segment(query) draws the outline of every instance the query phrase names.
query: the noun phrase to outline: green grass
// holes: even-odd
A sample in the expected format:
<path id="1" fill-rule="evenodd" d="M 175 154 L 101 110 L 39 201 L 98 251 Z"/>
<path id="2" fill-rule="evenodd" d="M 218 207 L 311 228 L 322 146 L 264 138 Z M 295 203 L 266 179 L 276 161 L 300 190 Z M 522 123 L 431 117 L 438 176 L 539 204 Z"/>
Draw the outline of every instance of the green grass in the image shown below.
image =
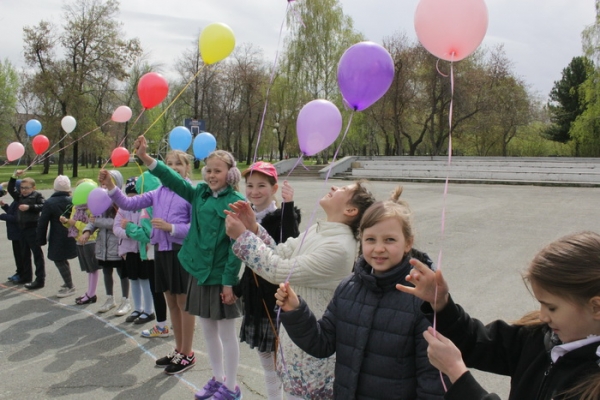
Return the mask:
<path id="1" fill-rule="evenodd" d="M 42 190 L 47 189 L 52 189 L 54 180 L 58 174 L 58 166 L 54 164 L 50 166 L 49 174 L 42 174 L 43 169 L 43 165 L 35 165 L 26 171 L 23 177 L 30 177 L 34 179 L 36 183 L 36 189 Z M 70 178 L 72 187 L 79 179 L 88 178 L 97 181 L 99 168 L 88 168 L 79 166 L 77 177 L 73 177 L 71 164 L 68 170 L 65 165 L 63 173 Z M 117 168 L 126 181 L 129 177 L 138 176 L 148 168 L 142 165 L 138 166 L 134 163 L 129 163 L 128 166 Z M 8 182 L 8 181 L 16 169 L 25 169 L 27 166 L 8 165 L 0 167 L 0 182 Z M 202 179 L 200 169 L 192 170 L 192 180 L 198 180 Z M 238 163 L 238 168 L 242 171 L 248 166 L 244 163 Z M 108 169 L 114 169 L 109 163 L 106 167 Z"/>

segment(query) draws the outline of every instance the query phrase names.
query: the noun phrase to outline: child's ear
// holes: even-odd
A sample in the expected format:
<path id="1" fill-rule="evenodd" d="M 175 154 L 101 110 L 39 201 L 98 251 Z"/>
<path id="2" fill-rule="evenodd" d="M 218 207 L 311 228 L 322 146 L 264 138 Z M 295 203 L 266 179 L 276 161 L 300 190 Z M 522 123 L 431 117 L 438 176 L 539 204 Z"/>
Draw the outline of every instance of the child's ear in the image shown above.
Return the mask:
<path id="1" fill-rule="evenodd" d="M 355 217 L 358 213 L 358 208 L 349 206 L 344 209 L 344 215 L 345 215 L 349 217 Z"/>
<path id="2" fill-rule="evenodd" d="M 591 306 L 594 319 L 599 320 L 600 320 L 600 296 L 595 296 L 590 299 L 589 303 Z"/>

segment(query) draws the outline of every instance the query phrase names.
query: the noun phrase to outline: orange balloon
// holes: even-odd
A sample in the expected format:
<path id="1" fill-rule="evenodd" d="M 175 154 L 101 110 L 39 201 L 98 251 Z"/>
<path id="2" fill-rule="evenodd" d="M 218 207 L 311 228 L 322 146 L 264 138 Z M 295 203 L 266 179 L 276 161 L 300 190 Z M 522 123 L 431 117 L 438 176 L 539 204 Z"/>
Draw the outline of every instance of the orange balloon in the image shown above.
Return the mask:
<path id="1" fill-rule="evenodd" d="M 49 140 L 46 136 L 42 135 L 37 135 L 33 138 L 32 142 L 32 146 L 34 151 L 37 155 L 41 155 L 42 154 L 49 148 L 49 144 L 50 144 Z"/>
<path id="2" fill-rule="evenodd" d="M 112 152 L 111 156 L 111 160 L 113 164 L 115 167 L 119 167 L 123 166 L 128 163 L 129 158 L 130 156 L 129 152 L 126 148 L 122 147 L 116 147 Z"/>

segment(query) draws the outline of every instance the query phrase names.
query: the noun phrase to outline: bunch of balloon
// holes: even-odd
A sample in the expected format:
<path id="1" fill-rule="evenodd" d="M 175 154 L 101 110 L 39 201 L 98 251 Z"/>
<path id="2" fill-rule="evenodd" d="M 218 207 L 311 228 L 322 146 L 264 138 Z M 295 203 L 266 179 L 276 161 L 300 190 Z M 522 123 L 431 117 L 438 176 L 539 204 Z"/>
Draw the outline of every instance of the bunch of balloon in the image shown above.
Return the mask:
<path id="1" fill-rule="evenodd" d="M 31 143 L 34 151 L 36 155 L 40 155 L 44 153 L 49 147 L 50 142 L 48 138 L 44 135 L 36 135 L 33 139 Z"/>
<path id="2" fill-rule="evenodd" d="M 168 141 L 171 149 L 186 152 L 192 143 L 192 135 L 189 129 L 184 126 L 176 127 L 170 132 Z"/>
<path id="3" fill-rule="evenodd" d="M 361 111 L 372 105 L 384 95 L 392 84 L 394 76 L 394 62 L 388 51 L 383 47 L 373 42 L 366 41 L 355 44 L 345 51 L 338 64 L 337 77 L 340 90 L 346 105 L 354 111 Z"/>
<path id="4" fill-rule="evenodd" d="M 317 99 L 310 102 L 303 106 L 298 115 L 296 124 L 299 147 L 304 156 L 311 156 L 329 147 L 336 139 L 340 133 L 342 125 L 342 117 L 338 108 L 332 102 L 322 99 Z"/>
<path id="5" fill-rule="evenodd" d="M 471 54 L 479 47 L 485 36 L 488 24 L 488 12 L 484 0 L 420 0 L 415 12 L 414 25 L 417 36 L 421 44 L 433 55 L 441 59 L 452 62 L 462 60 Z"/>
<path id="6" fill-rule="evenodd" d="M 100 215 L 106 211 L 111 206 L 112 202 L 111 198 L 110 198 L 106 189 L 98 187 L 96 187 L 89 192 L 87 200 L 87 205 L 90 211 L 94 215 Z"/>
<path id="7" fill-rule="evenodd" d="M 7 160 L 10 162 L 20 159 L 24 154 L 25 152 L 25 147 L 19 142 L 11 142 L 7 147 L 6 152 Z"/>
<path id="8" fill-rule="evenodd" d="M 205 27 L 202 31 L 199 38 L 199 48 L 201 57 L 205 64 L 209 65 L 220 61 L 228 56 L 233 50 L 235 46 L 235 39 L 234 34 L 230 27 L 222 23 L 212 23 Z"/>
<path id="9" fill-rule="evenodd" d="M 139 99 L 144 109 L 149 109 L 154 107 L 161 103 L 166 98 L 169 89 L 167 80 L 161 75 L 155 72 L 150 72 L 143 75 L 138 82 L 137 91 Z"/>
<path id="10" fill-rule="evenodd" d="M 123 123 L 127 122 L 131 119 L 132 115 L 132 110 L 127 106 L 122 105 L 116 108 L 113 113 L 111 117 L 111 120 L 115 122 Z"/>
<path id="11" fill-rule="evenodd" d="M 129 162 L 130 154 L 128 150 L 126 148 L 122 147 L 117 147 L 112 151 L 111 156 L 111 162 L 113 163 L 114 167 L 120 167 L 125 165 Z"/>
<path id="12" fill-rule="evenodd" d="M 35 119 L 31 119 L 26 123 L 25 128 L 26 132 L 29 137 L 32 137 L 40 133 L 42 129 L 42 125 L 39 121 Z"/>
<path id="13" fill-rule="evenodd" d="M 89 179 L 85 180 L 78 185 L 73 192 L 72 204 L 76 206 L 85 204 L 88 202 L 88 198 L 91 191 L 98 187 L 97 183 Z"/>
<path id="14" fill-rule="evenodd" d="M 193 141 L 193 149 L 194 155 L 196 160 L 201 160 L 205 159 L 208 155 L 216 149 L 216 141 L 215 137 L 211 134 L 207 132 L 202 132 L 196 136 Z"/>
<path id="15" fill-rule="evenodd" d="M 61 126 L 66 133 L 67 134 L 71 133 L 76 127 L 77 123 L 74 117 L 70 116 L 66 116 L 62 118 L 61 122 Z"/>

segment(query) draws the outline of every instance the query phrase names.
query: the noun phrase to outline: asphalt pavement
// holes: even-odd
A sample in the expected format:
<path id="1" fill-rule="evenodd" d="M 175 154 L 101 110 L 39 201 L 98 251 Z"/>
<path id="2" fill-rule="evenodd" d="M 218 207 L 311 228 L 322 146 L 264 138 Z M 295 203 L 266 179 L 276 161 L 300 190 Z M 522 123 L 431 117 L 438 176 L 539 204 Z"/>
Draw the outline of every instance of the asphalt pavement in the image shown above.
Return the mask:
<path id="1" fill-rule="evenodd" d="M 46 259 L 47 280 L 44 289 L 29 291 L 5 280 L 15 272 L 12 251 L 4 227 L 0 226 L 0 307 L 0 362 L 2 373 L 0 399 L 163 399 L 188 398 L 212 376 L 205 349 L 202 333 L 198 325 L 193 343 L 197 358 L 195 367 L 182 375 L 168 376 L 154 366 L 154 360 L 168 353 L 174 344 L 172 338 L 143 338 L 138 334 L 144 326 L 128 324 L 112 311 L 106 314 L 96 313 L 105 300 L 102 279 L 98 286 L 98 303 L 76 307 L 73 296 L 61 299 L 55 296 L 62 282 L 54 264 Z M 597 229 L 599 188 L 534 186 L 450 184 L 445 197 L 443 183 L 404 183 L 403 198 L 411 204 L 416 234 L 415 247 L 427 252 L 435 261 L 439 259 L 454 298 L 472 315 L 486 322 L 498 318 L 513 320 L 538 306 L 521 281 L 521 273 L 536 252 L 549 242 L 571 232 Z M 325 215 L 318 206 L 318 199 L 323 196 L 331 185 L 345 185 L 351 182 L 336 180 L 324 181 L 295 178 L 290 181 L 295 190 L 296 203 L 303 211 L 302 229 Z M 241 355 L 238 379 L 245 400 L 265 399 L 262 370 L 256 353 L 245 344 L 240 344 Z M 478 377 L 488 389 L 508 398 L 508 378 L 478 373 Z M 373 182 L 369 185 L 378 198 L 385 199 L 397 184 L 392 182 Z M 75 259 L 71 264 L 75 284 L 80 294 L 85 290 L 87 279 Z M 115 294 L 121 293 L 118 280 L 115 284 Z M 42 191 L 47 198 L 52 191 Z"/>

